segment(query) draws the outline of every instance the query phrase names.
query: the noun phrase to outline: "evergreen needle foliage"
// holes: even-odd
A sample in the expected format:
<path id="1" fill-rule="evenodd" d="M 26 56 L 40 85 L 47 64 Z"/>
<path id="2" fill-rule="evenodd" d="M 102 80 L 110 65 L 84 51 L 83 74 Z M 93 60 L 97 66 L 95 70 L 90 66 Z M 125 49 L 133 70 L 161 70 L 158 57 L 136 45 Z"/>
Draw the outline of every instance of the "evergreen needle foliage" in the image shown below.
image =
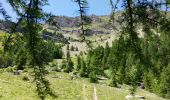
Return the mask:
<path id="1" fill-rule="evenodd" d="M 110 17 L 110 23 L 114 28 L 115 17 L 118 4 L 122 5 L 122 10 L 120 18 L 120 30 L 117 35 L 117 38 L 113 41 L 111 47 L 107 42 L 105 47 L 99 46 L 97 48 L 89 50 L 86 57 L 83 54 L 83 52 L 80 53 L 81 56 L 77 56 L 77 65 L 75 70 L 78 71 L 81 77 L 89 77 L 90 82 L 98 82 L 99 76 L 106 76 L 109 80 L 109 85 L 117 87 L 120 84 L 126 84 L 131 85 L 130 92 L 134 97 L 138 85 L 144 82 L 144 88 L 149 91 L 156 93 L 161 96 L 166 98 L 170 98 L 170 29 L 170 19 L 168 15 L 169 12 L 170 0 L 109 0 L 112 10 Z M 45 12 L 44 14 L 42 7 L 48 3 L 48 0 L 7 0 L 8 2 L 19 17 L 18 22 L 13 24 L 9 32 L 10 34 L 4 38 L 3 43 L 4 49 L 3 47 L 4 54 L 0 54 L 0 63 L 3 68 L 10 67 L 7 69 L 10 73 L 14 70 L 10 66 L 16 65 L 18 70 L 23 70 L 27 65 L 34 69 L 34 77 L 39 97 L 43 100 L 49 95 L 56 97 L 50 88 L 50 83 L 44 78 L 48 72 L 45 68 L 46 64 L 54 59 L 62 58 L 61 46 L 57 46 L 52 42 L 48 41 L 44 41 L 40 35 L 43 29 L 41 22 L 42 23 L 47 17 Z M 82 33 L 83 41 L 85 40 L 86 31 L 88 30 L 87 25 L 91 23 L 91 19 L 89 19 L 86 13 L 88 8 L 88 4 L 87 0 L 74 0 L 77 4 L 79 8 L 80 18 L 80 25 Z M 72 72 L 74 69 L 74 64 L 71 58 L 70 51 L 78 50 L 79 49 L 72 46 L 70 49 L 68 44 L 66 50 L 66 60 L 63 60 L 62 65 L 63 71 L 68 72 Z M 5 20 L 9 20 L 10 18 L 0 2 L 0 13 L 4 16 Z M 52 18 L 48 20 L 49 24 L 54 24 Z M 142 36 L 140 36 L 139 29 L 142 29 Z M 87 40 L 88 44 L 92 42 Z"/>
<path id="2" fill-rule="evenodd" d="M 47 47 L 46 43 L 42 40 L 39 33 L 41 30 L 40 21 L 45 17 L 45 13 L 42 11 L 41 7 L 45 5 L 47 2 L 47 0 L 24 0 L 20 1 L 16 0 L 8 0 L 8 1 L 13 8 L 20 17 L 21 17 L 18 23 L 20 25 L 22 21 L 22 23 L 24 31 L 22 33 L 21 38 L 24 40 L 22 40 L 24 43 L 23 49 L 19 48 L 21 50 L 19 50 L 17 59 L 18 65 L 18 69 L 23 69 L 22 66 L 25 65 L 27 59 L 28 63 L 28 65 L 34 69 L 34 76 L 38 94 L 41 99 L 44 100 L 47 95 L 50 95 L 56 97 L 56 96 L 52 91 L 49 86 L 50 86 L 49 81 L 45 79 L 45 75 L 48 73 L 44 65 L 45 64 L 49 61 L 49 58 L 47 58 L 49 55 L 47 51 L 46 53 Z M 27 52 L 27 56 L 23 54 L 23 52 Z M 21 42 L 19 41 L 15 41 L 19 44 Z M 22 57 L 25 56 L 24 58 Z M 45 49 L 42 49 L 43 48 Z"/>
<path id="3" fill-rule="evenodd" d="M 82 41 L 86 40 L 85 39 L 85 35 L 87 28 L 86 30 L 85 26 L 91 23 L 91 19 L 87 16 L 86 17 L 86 12 L 88 8 L 88 4 L 87 0 L 75 0 L 73 1 L 77 3 L 79 7 L 80 19 L 80 23 L 82 34 L 83 40 Z"/>

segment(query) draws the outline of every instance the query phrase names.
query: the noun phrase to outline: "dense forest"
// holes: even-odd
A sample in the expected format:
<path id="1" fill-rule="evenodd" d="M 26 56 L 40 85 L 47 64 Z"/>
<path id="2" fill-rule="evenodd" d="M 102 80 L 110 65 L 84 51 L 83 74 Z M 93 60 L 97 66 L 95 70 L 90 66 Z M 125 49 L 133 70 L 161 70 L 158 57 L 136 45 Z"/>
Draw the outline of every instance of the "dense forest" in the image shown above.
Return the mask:
<path id="1" fill-rule="evenodd" d="M 170 99 L 170 16 L 169 14 L 170 0 L 109 0 L 110 4 L 109 6 L 112 10 L 107 23 L 98 19 L 98 23 L 105 23 L 100 31 L 95 30 L 90 28 L 97 18 L 94 16 L 88 16 L 86 12 L 90 9 L 86 0 L 73 0 L 74 3 L 77 4 L 78 8 L 79 17 L 75 18 L 57 17 L 49 13 L 44 12 L 42 8 L 48 4 L 48 0 L 6 0 L 16 13 L 19 18 L 16 22 L 12 22 L 11 18 L 3 7 L 0 1 L 0 14 L 5 18 L 0 21 L 0 27 L 4 34 L 5 35 L 0 35 L 0 74 L 5 70 L 11 70 L 15 74 L 20 70 L 24 71 L 30 69 L 33 74 L 36 90 L 40 100 L 45 100 L 49 95 L 56 99 L 58 96 L 51 87 L 51 85 L 46 76 L 52 71 L 68 73 L 73 73 L 72 78 L 75 77 L 87 78 L 92 83 L 99 84 L 101 80 L 107 79 L 106 84 L 111 87 L 120 88 L 124 84 L 129 85 L 129 94 L 135 96 L 138 87 L 140 87 L 145 90 L 167 99 Z M 98 42 L 96 39 L 89 40 L 90 37 L 94 32 L 103 34 L 100 37 L 100 41 L 105 40 L 101 38 L 106 36 L 110 33 L 104 34 L 105 30 L 118 30 L 113 34 L 117 37 L 109 43 L 105 41 L 104 45 L 94 44 Z M 70 37 L 65 37 L 63 34 L 67 32 L 74 32 L 75 30 L 78 35 L 79 39 L 74 39 Z M 70 45 L 70 41 L 78 42 L 81 44 L 85 43 L 88 49 L 84 51 L 80 49 L 84 48 L 77 45 Z M 70 31 L 62 30 L 65 25 L 68 29 L 76 27 Z M 50 26 L 50 28 L 53 32 L 48 31 L 47 26 Z M 120 11 L 118 5 L 122 5 Z M 75 52 L 79 52 L 76 54 L 71 54 Z M 26 76 L 23 80 L 27 80 Z M 74 24 L 67 24 L 72 22 Z M 109 37 L 105 39 L 111 39 Z M 53 62 L 57 59 L 57 62 Z M 1 93 L 0 98 L 1 100 Z"/>

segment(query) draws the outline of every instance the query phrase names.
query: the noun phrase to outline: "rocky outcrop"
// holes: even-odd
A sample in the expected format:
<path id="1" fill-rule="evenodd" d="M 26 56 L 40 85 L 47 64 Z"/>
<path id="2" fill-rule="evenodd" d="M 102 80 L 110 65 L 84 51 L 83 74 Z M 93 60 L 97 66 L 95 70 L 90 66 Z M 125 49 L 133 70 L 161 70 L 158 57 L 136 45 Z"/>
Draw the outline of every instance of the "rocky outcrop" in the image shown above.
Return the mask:
<path id="1" fill-rule="evenodd" d="M 53 20 L 53 24 L 54 22 L 57 26 L 62 27 L 78 27 L 80 24 L 80 17 L 79 16 L 75 17 L 71 17 L 61 16 L 53 16 L 52 18 Z M 87 17 L 91 18 L 90 19 L 92 23 L 99 23 L 103 22 L 101 18 L 100 19 L 101 16 L 92 15 Z"/>
<path id="2" fill-rule="evenodd" d="M 50 32 L 46 31 L 43 31 L 42 36 L 43 39 L 48 40 L 53 40 L 53 41 L 67 44 L 69 43 L 67 39 L 61 34 L 60 33 L 54 34 Z"/>

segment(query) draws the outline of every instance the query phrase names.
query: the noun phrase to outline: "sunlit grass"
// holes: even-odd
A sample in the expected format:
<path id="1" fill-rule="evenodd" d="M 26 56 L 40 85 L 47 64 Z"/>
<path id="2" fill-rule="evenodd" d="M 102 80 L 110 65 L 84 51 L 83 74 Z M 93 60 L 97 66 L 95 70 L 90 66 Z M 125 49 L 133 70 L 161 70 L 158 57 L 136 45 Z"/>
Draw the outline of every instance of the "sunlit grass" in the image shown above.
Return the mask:
<path id="1" fill-rule="evenodd" d="M 93 100 L 94 88 L 95 85 L 96 87 L 98 100 L 125 100 L 125 96 L 129 93 L 128 88 L 129 87 L 125 85 L 121 88 L 120 89 L 112 87 L 107 86 L 103 84 L 95 84 L 89 83 L 87 78 L 79 78 L 71 80 L 69 74 L 61 72 L 54 72 L 52 71 L 47 77 L 47 79 L 49 79 L 52 88 L 55 93 L 57 94 L 58 98 L 55 98 L 55 99 L 48 96 L 47 100 L 85 100 L 85 99 L 89 100 Z M 3 72 L 1 72 L 0 75 L 0 100 L 38 100 L 38 98 L 35 89 L 36 91 L 35 85 L 33 81 L 33 77 L 31 76 L 30 72 L 21 73 L 21 75 L 15 75 L 14 77 L 13 73 Z M 138 89 L 138 90 L 137 94 L 140 95 L 144 96 L 148 99 L 146 100 L 165 100 L 159 97 L 154 94 Z M 26 81 L 22 80 L 23 76 L 27 76 L 31 79 L 28 81 Z"/>

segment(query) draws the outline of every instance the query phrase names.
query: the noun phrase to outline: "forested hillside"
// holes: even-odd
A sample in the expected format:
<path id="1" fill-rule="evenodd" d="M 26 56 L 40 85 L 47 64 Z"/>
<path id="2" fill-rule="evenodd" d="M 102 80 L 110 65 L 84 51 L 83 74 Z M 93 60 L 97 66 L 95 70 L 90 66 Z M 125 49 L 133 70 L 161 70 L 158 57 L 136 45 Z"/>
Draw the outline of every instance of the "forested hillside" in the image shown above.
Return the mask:
<path id="1" fill-rule="evenodd" d="M 45 12 L 44 6 L 48 5 L 49 0 L 7 0 L 7 2 L 16 14 L 18 18 L 17 21 L 13 21 L 3 5 L 0 3 L 0 14 L 4 17 L 0 22 L 0 99 L 5 100 L 47 100 L 125 100 L 166 100 L 170 99 L 170 24 L 169 9 L 170 1 L 168 0 L 115 0 L 109 0 L 111 11 L 110 15 L 96 16 L 98 15 L 87 15 L 87 12 L 90 8 L 87 0 L 72 0 L 77 5 L 78 9 L 77 9 L 79 16 L 74 17 L 60 16 Z"/>

